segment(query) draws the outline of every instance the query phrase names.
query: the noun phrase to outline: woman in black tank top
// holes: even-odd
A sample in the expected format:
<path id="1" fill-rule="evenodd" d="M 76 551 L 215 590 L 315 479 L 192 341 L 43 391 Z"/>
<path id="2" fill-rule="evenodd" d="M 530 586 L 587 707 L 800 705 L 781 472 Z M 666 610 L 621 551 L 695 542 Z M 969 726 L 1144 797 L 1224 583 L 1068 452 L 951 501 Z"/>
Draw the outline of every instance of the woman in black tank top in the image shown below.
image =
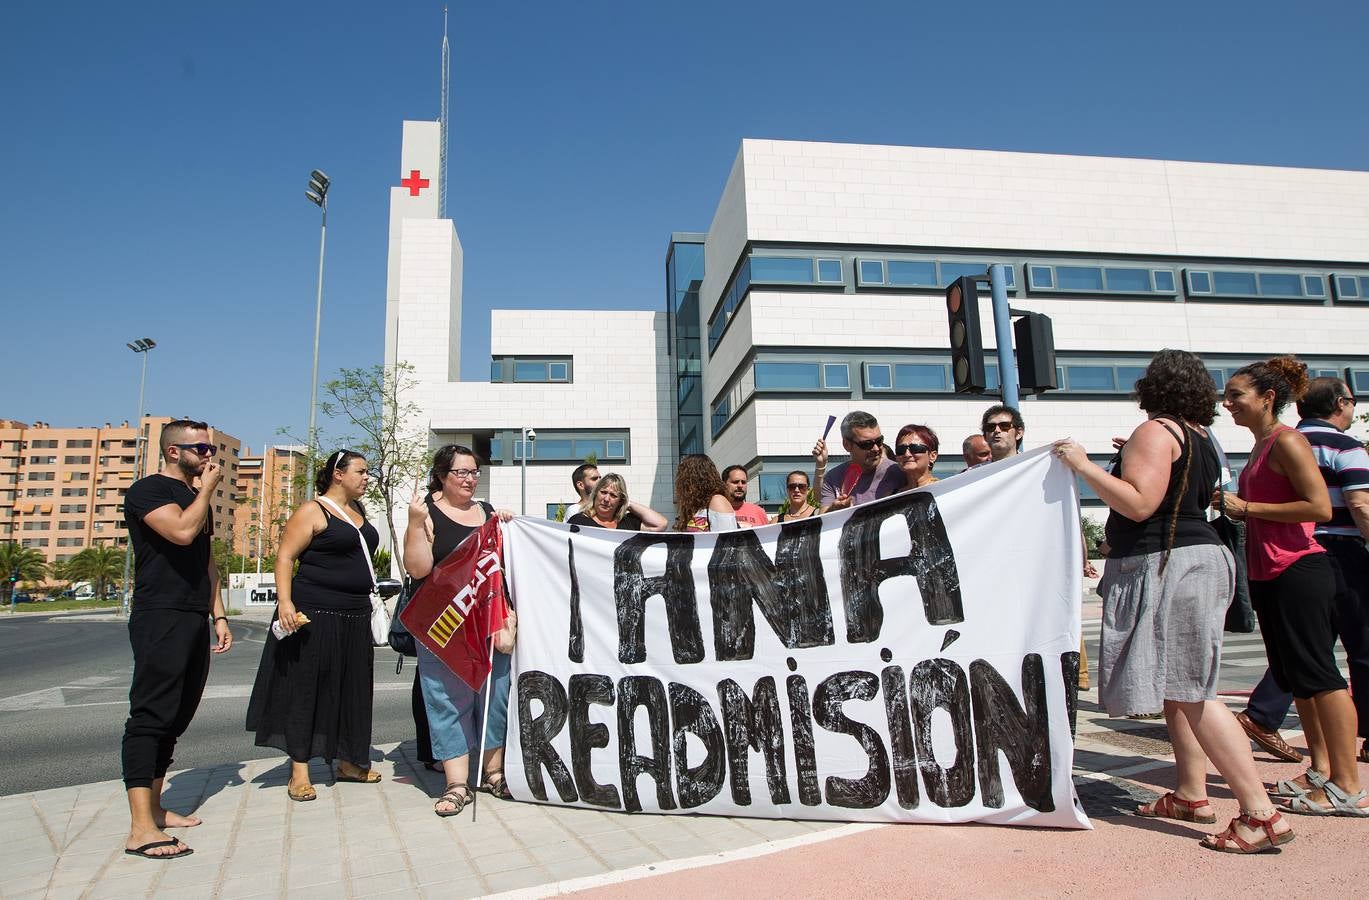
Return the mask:
<path id="1" fill-rule="evenodd" d="M 375 582 L 370 559 L 380 540 L 359 504 L 368 483 L 367 461 L 358 454 L 340 450 L 329 457 L 315 479 L 319 499 L 303 504 L 286 523 L 276 563 L 277 620 L 288 636 L 268 635 L 248 708 L 247 731 L 255 733 L 255 744 L 285 750 L 293 767 L 287 791 L 292 800 L 304 801 L 316 799 L 308 768 L 310 758 L 338 759 L 337 780 L 373 783 L 380 779 L 370 768 L 373 679 L 373 651 L 370 632 L 370 596 Z"/>
<path id="2" fill-rule="evenodd" d="M 1162 707 L 1176 755 L 1176 789 L 1136 810 L 1137 815 L 1203 823 L 1217 822 L 1215 805 L 1207 796 L 1208 761 L 1217 768 L 1240 803 L 1240 813 L 1222 833 L 1206 835 L 1202 845 L 1217 851 L 1247 853 L 1269 850 L 1294 838 L 1291 828 L 1272 804 L 1255 768 L 1246 734 L 1216 693 L 1225 613 L 1234 591 L 1234 561 L 1204 516 L 1220 468 L 1207 429 L 1215 418 L 1217 391 L 1200 358 L 1186 351 L 1161 350 L 1135 385 L 1138 403 L 1151 416 L 1125 441 L 1119 469 L 1111 474 L 1089 460 L 1084 448 L 1069 438 L 1055 443 L 1056 455 L 1095 490 L 1111 511 L 1106 528 L 1110 549 L 1098 590 L 1104 599 L 1099 675 L 1099 699 L 1112 716 L 1150 713 Z"/>
<path id="3" fill-rule="evenodd" d="M 417 585 L 470 534 L 482 526 L 492 514 L 507 522 L 514 515 L 508 510 L 495 510 L 487 503 L 474 497 L 481 473 L 473 451 L 458 445 L 446 445 L 435 454 L 427 491 L 417 491 L 408 511 L 408 524 L 404 541 L 404 565 Z M 457 815 L 470 801 L 470 751 L 480 742 L 478 717 L 482 709 L 481 694 L 470 689 L 420 643 L 416 642 L 419 682 L 430 734 L 432 755 L 441 763 L 447 785 L 433 810 L 442 817 Z M 509 655 L 495 651 L 488 686 L 492 692 L 485 729 L 482 789 L 502 797 L 509 797 L 502 770 L 509 684 Z"/>

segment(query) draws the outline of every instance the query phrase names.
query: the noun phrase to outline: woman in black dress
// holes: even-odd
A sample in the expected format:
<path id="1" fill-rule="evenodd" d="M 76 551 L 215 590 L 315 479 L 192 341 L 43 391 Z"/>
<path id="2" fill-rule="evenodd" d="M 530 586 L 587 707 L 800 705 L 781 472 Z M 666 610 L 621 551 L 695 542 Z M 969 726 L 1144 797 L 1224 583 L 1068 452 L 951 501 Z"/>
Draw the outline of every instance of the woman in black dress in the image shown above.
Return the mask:
<path id="1" fill-rule="evenodd" d="M 286 523 L 276 563 L 277 618 L 286 636 L 268 635 L 248 709 L 247 730 L 256 734 L 255 744 L 285 750 L 293 765 L 287 793 L 296 802 L 316 799 L 307 764 L 311 758 L 338 759 L 336 781 L 378 783 L 380 775 L 370 770 L 373 680 L 373 651 L 370 629 L 370 597 L 375 581 L 371 558 L 380 540 L 376 528 L 367 521 L 360 502 L 368 483 L 367 462 L 360 454 L 341 449 L 330 456 L 316 477 L 317 500 L 301 505 Z"/>

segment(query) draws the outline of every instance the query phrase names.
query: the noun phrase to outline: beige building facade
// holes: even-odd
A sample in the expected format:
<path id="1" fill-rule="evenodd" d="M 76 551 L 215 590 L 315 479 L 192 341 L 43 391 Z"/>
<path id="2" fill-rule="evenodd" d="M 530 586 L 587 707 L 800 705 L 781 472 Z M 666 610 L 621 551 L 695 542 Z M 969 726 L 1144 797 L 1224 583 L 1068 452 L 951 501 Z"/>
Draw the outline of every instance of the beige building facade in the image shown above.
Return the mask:
<path id="1" fill-rule="evenodd" d="M 0 418 L 0 539 L 42 551 L 48 563 L 67 560 L 87 547 L 103 545 L 123 549 L 128 543 L 123 518 L 123 495 L 137 476 L 158 470 L 161 430 L 173 418 L 147 416 L 137 430 L 126 421 L 113 426 L 61 428 L 45 422 L 26 423 Z M 235 530 L 236 485 L 239 477 L 241 441 L 224 432 L 211 428 L 211 439 L 218 448 L 216 459 L 225 471 L 212 502 L 216 537 L 233 542 Z M 140 472 L 136 472 L 139 431 L 147 444 Z"/>
<path id="2" fill-rule="evenodd" d="M 254 455 L 248 448 L 239 460 L 234 492 L 238 499 L 233 511 L 233 553 L 249 559 L 272 557 L 276 552 L 284 523 L 304 499 L 307 475 L 307 457 L 303 445 L 268 446 L 264 453 Z"/>

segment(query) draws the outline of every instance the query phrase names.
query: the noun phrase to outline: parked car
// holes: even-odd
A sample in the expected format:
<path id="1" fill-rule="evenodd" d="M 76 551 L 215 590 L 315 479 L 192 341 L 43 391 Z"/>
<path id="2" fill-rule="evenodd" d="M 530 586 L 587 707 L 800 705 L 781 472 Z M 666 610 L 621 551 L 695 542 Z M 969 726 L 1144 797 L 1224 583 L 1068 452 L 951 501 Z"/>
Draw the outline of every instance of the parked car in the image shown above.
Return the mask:
<path id="1" fill-rule="evenodd" d="M 13 596 L 13 603 L 24 603 L 35 602 L 33 596 L 26 592 L 15 592 Z"/>

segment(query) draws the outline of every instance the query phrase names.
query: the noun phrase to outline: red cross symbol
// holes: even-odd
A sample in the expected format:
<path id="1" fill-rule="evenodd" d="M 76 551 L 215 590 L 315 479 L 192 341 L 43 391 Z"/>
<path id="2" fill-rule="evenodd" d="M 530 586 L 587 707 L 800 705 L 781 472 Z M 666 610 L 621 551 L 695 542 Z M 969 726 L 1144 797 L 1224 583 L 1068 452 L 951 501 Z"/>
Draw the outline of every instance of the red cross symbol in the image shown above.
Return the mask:
<path id="1" fill-rule="evenodd" d="M 409 188 L 411 197 L 419 196 L 420 190 L 429 187 L 430 183 L 429 179 L 421 178 L 419 170 L 411 170 L 410 176 L 406 179 L 402 179 L 400 183 L 402 187 Z"/>

